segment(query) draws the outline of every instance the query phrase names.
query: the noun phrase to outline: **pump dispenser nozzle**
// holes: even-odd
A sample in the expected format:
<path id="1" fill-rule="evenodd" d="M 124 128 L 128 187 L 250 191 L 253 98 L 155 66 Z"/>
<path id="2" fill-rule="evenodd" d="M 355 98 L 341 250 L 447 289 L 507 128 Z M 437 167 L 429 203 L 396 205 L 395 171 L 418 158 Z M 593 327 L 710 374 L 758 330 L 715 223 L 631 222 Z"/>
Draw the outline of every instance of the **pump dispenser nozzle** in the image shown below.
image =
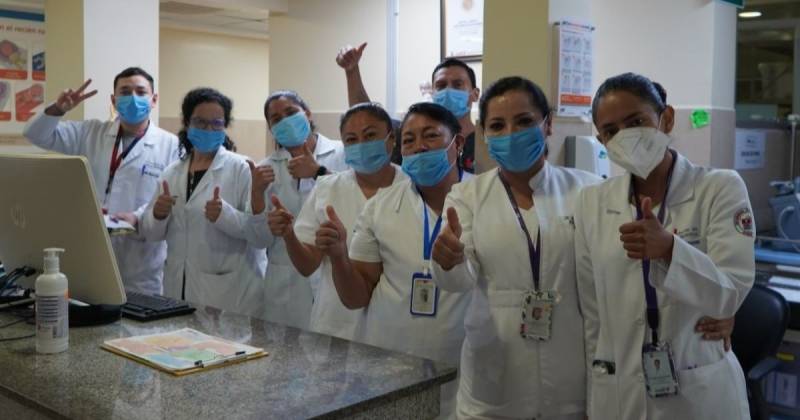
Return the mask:
<path id="1" fill-rule="evenodd" d="M 60 254 L 65 252 L 65 250 L 61 248 L 45 248 L 44 251 L 44 273 L 58 273 L 60 269 Z"/>

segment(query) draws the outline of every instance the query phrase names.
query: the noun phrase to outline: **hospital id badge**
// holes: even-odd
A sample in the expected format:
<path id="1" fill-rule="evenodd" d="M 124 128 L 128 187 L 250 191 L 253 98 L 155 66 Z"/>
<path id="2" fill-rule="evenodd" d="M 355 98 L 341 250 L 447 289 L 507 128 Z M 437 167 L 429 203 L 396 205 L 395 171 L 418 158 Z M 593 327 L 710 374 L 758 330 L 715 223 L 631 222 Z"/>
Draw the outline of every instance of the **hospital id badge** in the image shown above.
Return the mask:
<path id="1" fill-rule="evenodd" d="M 428 273 L 418 273 L 412 274 L 412 288 L 410 310 L 411 315 L 426 316 L 436 316 L 439 294 L 439 290 L 432 280 L 432 275 Z"/>
<path id="2" fill-rule="evenodd" d="M 546 291 L 527 291 L 523 295 L 520 331 L 521 336 L 526 339 L 535 339 L 544 341 L 549 340 L 551 334 L 552 316 L 554 308 L 559 300 L 559 296 L 557 292 L 552 290 Z"/>
<path id="3" fill-rule="evenodd" d="M 679 389 L 679 385 L 675 368 L 671 352 L 668 344 L 664 343 L 659 345 L 647 344 L 643 347 L 642 356 L 642 363 L 647 391 L 649 396 L 655 398 L 676 395 Z"/>

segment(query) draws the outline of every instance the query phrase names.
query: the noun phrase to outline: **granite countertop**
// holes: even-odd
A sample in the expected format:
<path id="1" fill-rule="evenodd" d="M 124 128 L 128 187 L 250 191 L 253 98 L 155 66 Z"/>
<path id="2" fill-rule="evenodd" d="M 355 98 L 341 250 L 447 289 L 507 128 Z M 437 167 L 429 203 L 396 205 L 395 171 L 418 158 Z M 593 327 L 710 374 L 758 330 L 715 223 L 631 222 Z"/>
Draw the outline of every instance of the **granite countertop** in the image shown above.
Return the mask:
<path id="1" fill-rule="evenodd" d="M 36 354 L 34 338 L 0 343 L 0 394 L 52 416 L 76 419 L 105 418 L 123 419 L 282 418 L 337 417 L 356 414 L 376 405 L 385 404 L 433 388 L 455 379 L 457 370 L 443 364 L 210 308 L 199 307 L 195 314 L 146 323 L 124 319 L 108 326 L 71 328 L 69 351 L 53 355 Z M 123 337 L 171 331 L 185 327 L 265 349 L 270 356 L 247 362 L 180 377 L 170 375 L 101 349 L 100 345 L 107 340 Z M 0 339 L 33 333 L 33 326 L 24 322 L 0 329 Z M 15 320 L 11 315 L 0 313 L 0 326 Z"/>

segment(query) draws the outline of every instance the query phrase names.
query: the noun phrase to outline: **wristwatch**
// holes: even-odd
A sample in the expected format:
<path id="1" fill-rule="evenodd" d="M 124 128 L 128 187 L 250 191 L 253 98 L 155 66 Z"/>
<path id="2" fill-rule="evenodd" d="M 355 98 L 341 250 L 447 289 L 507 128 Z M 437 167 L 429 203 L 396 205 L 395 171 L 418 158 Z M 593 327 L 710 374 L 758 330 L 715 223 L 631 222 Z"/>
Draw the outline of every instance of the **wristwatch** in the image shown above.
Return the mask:
<path id="1" fill-rule="evenodd" d="M 324 166 L 320 165 L 315 175 L 314 176 L 314 180 L 315 180 L 320 176 L 327 174 L 327 168 Z"/>

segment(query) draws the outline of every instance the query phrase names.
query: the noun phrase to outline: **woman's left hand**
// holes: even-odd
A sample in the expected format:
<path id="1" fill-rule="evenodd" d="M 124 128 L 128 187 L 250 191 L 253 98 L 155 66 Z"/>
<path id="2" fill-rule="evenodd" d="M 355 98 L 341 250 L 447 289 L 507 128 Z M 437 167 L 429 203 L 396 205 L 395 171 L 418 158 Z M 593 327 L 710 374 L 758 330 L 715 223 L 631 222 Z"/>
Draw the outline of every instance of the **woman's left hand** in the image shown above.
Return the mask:
<path id="1" fill-rule="evenodd" d="M 223 204 L 219 194 L 220 194 L 220 187 L 215 187 L 214 192 L 213 198 L 206 202 L 205 211 L 205 216 L 210 222 L 215 223 L 219 217 L 222 211 Z"/>
<path id="2" fill-rule="evenodd" d="M 733 331 L 735 323 L 735 319 L 733 317 L 720 320 L 709 317 L 702 317 L 697 323 L 695 327 L 696 332 L 702 333 L 703 339 L 712 341 L 723 340 L 725 350 L 728 351 L 731 349 L 731 335 Z"/>
<path id="3" fill-rule="evenodd" d="M 629 258 L 636 259 L 665 259 L 668 263 L 671 259 L 674 241 L 674 236 L 664 228 L 652 211 L 652 203 L 651 198 L 647 197 L 643 199 L 641 204 L 642 208 L 643 219 L 621 225 L 619 229 L 621 235 L 620 238 Z"/>
<path id="4" fill-rule="evenodd" d="M 298 156 L 291 158 L 288 163 L 288 170 L 292 177 L 296 179 L 309 178 L 316 176 L 320 166 L 316 161 L 312 152 L 306 143 L 302 147 L 302 151 L 303 153 Z"/>

